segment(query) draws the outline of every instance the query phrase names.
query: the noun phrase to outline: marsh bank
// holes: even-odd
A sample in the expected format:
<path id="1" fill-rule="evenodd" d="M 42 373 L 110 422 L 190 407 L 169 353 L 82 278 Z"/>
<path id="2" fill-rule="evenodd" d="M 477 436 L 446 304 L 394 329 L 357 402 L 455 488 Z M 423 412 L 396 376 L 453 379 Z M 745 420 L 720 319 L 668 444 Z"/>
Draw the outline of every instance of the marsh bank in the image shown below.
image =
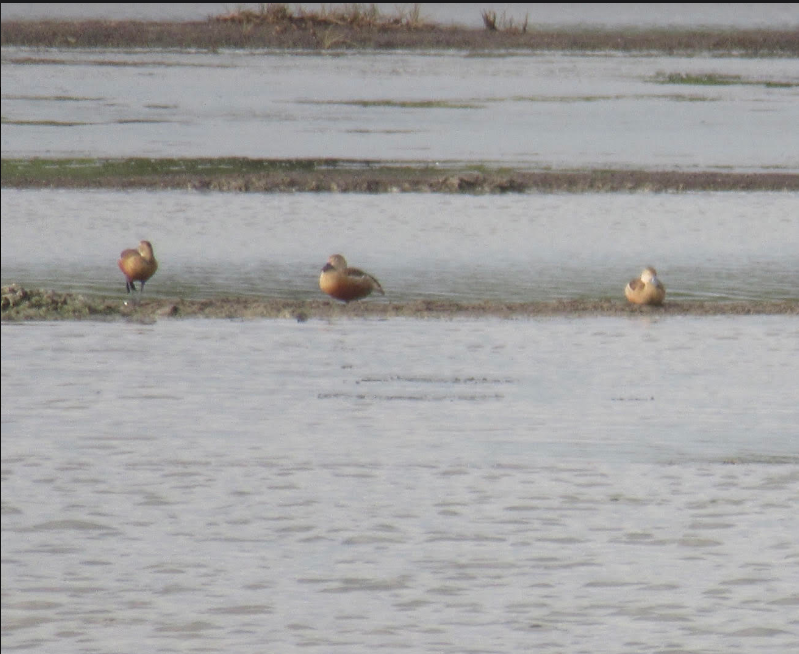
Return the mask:
<path id="1" fill-rule="evenodd" d="M 307 17 L 284 17 L 275 21 L 260 20 L 254 15 L 231 14 L 202 21 L 162 22 L 95 20 L 69 21 L 7 21 L 2 23 L 1 42 L 3 46 L 66 48 L 176 48 L 214 50 L 226 48 L 323 51 L 362 50 L 445 50 L 450 49 L 499 52 L 517 50 L 532 52 L 556 51 L 682 54 L 710 53 L 731 56 L 799 56 L 799 33 L 790 29 L 652 29 L 547 29 L 510 24 L 506 29 L 478 29 L 456 26 L 445 26 L 421 21 L 413 22 L 389 16 L 372 23 L 336 20 L 317 20 Z"/>
<path id="2" fill-rule="evenodd" d="M 125 319 L 147 322 L 164 318 L 197 318 L 250 319 L 254 318 L 291 319 L 301 322 L 311 319 L 325 320 L 355 318 L 387 319 L 392 318 L 460 318 L 493 317 L 511 319 L 562 316 L 585 317 L 610 316 L 648 316 L 655 317 L 681 315 L 700 316 L 779 315 L 799 315 L 799 301 L 681 301 L 667 302 L 661 307 L 636 306 L 622 301 L 603 299 L 567 300 L 535 302 L 505 302 L 499 301 L 465 302 L 447 300 L 385 301 L 366 301 L 347 304 L 326 300 L 299 300 L 268 298 L 223 297 L 204 299 L 153 299 L 137 296 L 89 296 L 38 289 L 25 289 L 17 284 L 2 288 L 2 321 L 57 320 L 104 320 Z"/>

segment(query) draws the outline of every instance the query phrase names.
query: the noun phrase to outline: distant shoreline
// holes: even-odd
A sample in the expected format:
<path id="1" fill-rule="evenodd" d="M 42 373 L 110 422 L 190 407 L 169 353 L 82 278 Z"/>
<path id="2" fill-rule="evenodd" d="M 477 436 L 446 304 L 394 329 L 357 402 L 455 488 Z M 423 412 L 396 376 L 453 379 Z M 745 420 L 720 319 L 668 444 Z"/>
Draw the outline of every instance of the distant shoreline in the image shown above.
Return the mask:
<path id="1" fill-rule="evenodd" d="M 2 23 L 0 43 L 4 46 L 67 48 L 153 48 L 214 50 L 223 49 L 262 49 L 312 51 L 375 50 L 379 51 L 418 50 L 515 51 L 539 52 L 554 51 L 584 52 L 659 53 L 668 56 L 704 53 L 756 57 L 799 57 L 799 32 L 794 30 L 750 29 L 651 29 L 552 29 L 510 25 L 492 30 L 426 23 L 394 25 L 387 21 L 374 25 L 331 24 L 293 18 L 280 22 L 258 22 L 217 17 L 206 21 L 162 22 L 95 20 L 69 21 L 7 21 Z"/>
<path id="2" fill-rule="evenodd" d="M 738 173 L 734 172 L 606 169 L 562 170 L 529 170 L 461 163 L 437 165 L 421 162 L 363 161 L 332 159 L 297 159 L 199 158 L 48 159 L 2 159 L 2 187 L 24 189 L 60 188 L 67 189 L 95 189 L 192 190 L 226 192 L 336 192 L 374 193 L 417 192 L 483 194 L 539 192 L 544 193 L 736 191 L 799 191 L 799 173 L 781 172 Z"/>
<path id="3" fill-rule="evenodd" d="M 799 300 L 772 301 L 668 301 L 661 307 L 632 305 L 623 300 L 587 299 L 532 302 L 419 300 L 393 302 L 380 299 L 343 304 L 332 300 L 299 300 L 226 296 L 197 300 L 152 298 L 120 294 L 114 297 L 91 296 L 40 289 L 31 291 L 15 284 L 2 288 L 2 322 L 68 320 L 131 320 L 149 322 L 165 318 L 240 319 L 288 319 L 303 322 L 307 320 L 413 318 L 418 319 L 490 318 L 513 319 L 552 317 L 628 317 L 783 315 L 799 315 Z"/>

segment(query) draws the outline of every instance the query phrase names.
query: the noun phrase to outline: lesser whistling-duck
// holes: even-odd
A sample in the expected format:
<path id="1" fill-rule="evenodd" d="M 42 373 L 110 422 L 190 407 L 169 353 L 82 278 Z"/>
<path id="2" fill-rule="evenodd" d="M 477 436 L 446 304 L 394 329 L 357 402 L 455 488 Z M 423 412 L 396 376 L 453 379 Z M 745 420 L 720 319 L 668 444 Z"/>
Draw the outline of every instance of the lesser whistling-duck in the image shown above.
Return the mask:
<path id="1" fill-rule="evenodd" d="M 361 299 L 369 295 L 375 290 L 381 294 L 385 294 L 378 280 L 371 275 L 357 268 L 348 267 L 346 260 L 341 254 L 330 255 L 326 264 L 322 269 L 319 280 L 320 289 L 327 294 L 336 299 L 346 302 Z"/>
<path id="2" fill-rule="evenodd" d="M 141 281 L 141 286 L 140 290 L 142 293 L 146 281 L 150 279 L 156 271 L 158 267 L 158 263 L 154 257 L 152 245 L 149 241 L 144 240 L 139 243 L 138 249 L 127 249 L 122 252 L 118 261 L 118 265 L 120 269 L 126 277 L 126 289 L 128 293 L 136 290 L 134 283 L 136 281 Z"/>
<path id="3" fill-rule="evenodd" d="M 663 303 L 666 291 L 665 287 L 657 277 L 657 272 L 653 267 L 649 266 L 643 270 L 639 278 L 631 280 L 627 285 L 625 289 L 625 296 L 631 303 L 638 304 L 659 305 Z"/>

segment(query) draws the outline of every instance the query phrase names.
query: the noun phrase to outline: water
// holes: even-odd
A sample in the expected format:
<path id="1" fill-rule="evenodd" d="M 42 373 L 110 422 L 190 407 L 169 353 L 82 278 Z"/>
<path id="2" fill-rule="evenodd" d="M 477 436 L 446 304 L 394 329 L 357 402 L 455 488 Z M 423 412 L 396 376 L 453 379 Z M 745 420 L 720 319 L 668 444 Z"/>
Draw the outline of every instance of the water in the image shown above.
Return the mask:
<path id="1" fill-rule="evenodd" d="M 522 320 L 162 321 L 152 325 L 95 322 L 2 325 L 2 630 L 4 651 L 93 652 L 413 651 L 418 652 L 795 652 L 799 647 L 799 532 L 798 329 L 795 317 L 645 317 Z M 658 72 L 734 73 L 749 79 L 795 82 L 796 60 L 580 56 L 347 55 L 290 57 L 264 53 L 34 52 L 3 48 L 2 156 L 329 156 L 484 161 L 531 166 L 623 166 L 684 169 L 797 170 L 796 89 L 745 84 L 726 87 L 673 87 L 652 82 Z M 470 196 L 188 193 L 3 190 L 1 282 L 123 296 L 117 253 L 148 237 L 161 264 L 146 293 L 166 297 L 230 295 L 318 297 L 317 272 L 329 254 L 338 250 L 382 280 L 389 302 L 424 297 L 523 301 L 576 297 L 615 297 L 644 264 L 656 264 L 672 299 L 797 299 L 799 204 L 793 193 L 735 193 Z M 737 5 L 723 9 L 725 23 L 748 13 L 787 25 L 794 5 Z M 336 101 L 434 99 L 474 105 L 425 110 L 331 103 Z M 645 11 L 676 21 L 718 14 L 702 5 L 660 5 Z M 619 6 L 567 6 L 558 15 L 619 21 Z"/>
<path id="2" fill-rule="evenodd" d="M 799 359 L 797 321 L 783 317 L 594 319 L 412 321 L 167 321 L 148 326 L 119 323 L 3 325 L 2 402 L 3 502 L 3 648 L 46 652 L 139 651 L 288 652 L 312 649 L 446 651 L 639 652 L 663 649 L 698 652 L 789 652 L 797 649 L 799 462 L 795 372 Z"/>
<path id="3" fill-rule="evenodd" d="M 796 299 L 799 268 L 799 199 L 795 193 L 589 194 L 484 196 L 480 197 L 433 194 L 370 195 L 316 194 L 242 194 L 185 192 L 25 191 L 6 189 L 2 194 L 2 283 L 106 294 L 123 293 L 125 280 L 115 265 L 120 251 L 146 238 L 153 243 L 160 270 L 147 286 L 148 295 L 191 298 L 225 295 L 319 299 L 318 273 L 329 255 L 341 251 L 351 263 L 374 273 L 386 290 L 386 302 L 425 298 L 526 301 L 572 298 L 621 298 L 624 285 L 646 265 L 656 265 L 672 299 Z"/>
<path id="4" fill-rule="evenodd" d="M 799 59 L 765 59 L 596 55 L 589 56 L 557 53 L 475 56 L 467 52 L 306 54 L 302 56 L 259 52 L 200 53 L 85 51 L 36 51 L 2 48 L 2 152 L 4 157 L 157 157 L 234 156 L 260 158 L 322 157 L 437 162 L 464 161 L 538 168 L 640 168 L 739 171 L 799 171 Z M 722 86 L 667 84 L 658 81 L 670 74 L 738 76 L 743 83 Z M 407 105 L 421 100 L 433 106 Z M 789 86 L 767 86 L 768 81 Z"/>

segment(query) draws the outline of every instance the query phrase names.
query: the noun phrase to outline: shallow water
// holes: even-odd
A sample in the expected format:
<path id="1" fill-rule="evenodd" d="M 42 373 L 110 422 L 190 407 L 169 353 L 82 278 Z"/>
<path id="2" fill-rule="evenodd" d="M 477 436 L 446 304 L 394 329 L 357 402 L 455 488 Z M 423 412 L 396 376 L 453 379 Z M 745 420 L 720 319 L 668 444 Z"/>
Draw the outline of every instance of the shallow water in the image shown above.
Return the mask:
<path id="1" fill-rule="evenodd" d="M 423 652 L 505 651 L 578 652 L 795 652 L 799 577 L 799 447 L 797 443 L 797 320 L 784 317 L 722 318 L 391 321 L 164 321 L 149 326 L 121 323 L 57 323 L 2 326 L 2 512 L 3 648 L 56 652 L 210 651 L 221 652 L 407 649 Z"/>
<path id="2" fill-rule="evenodd" d="M 647 318 L 294 322 L 163 320 L 153 325 L 92 322 L 2 325 L 2 649 L 44 652 L 222 652 L 407 649 L 424 652 L 793 652 L 799 648 L 799 526 L 798 327 L 794 317 Z M 3 49 L 2 156 L 143 155 L 327 156 L 495 161 L 547 165 L 797 170 L 796 88 L 663 86 L 650 81 L 657 72 L 711 72 L 787 81 L 799 80 L 796 61 L 553 56 L 517 57 L 220 54 L 37 52 Z M 656 264 L 672 298 L 796 299 L 799 197 L 786 193 L 446 196 L 265 195 L 168 192 L 4 191 L 2 195 L 2 282 L 124 296 L 117 252 L 148 237 L 162 265 L 145 292 L 154 296 L 261 295 L 267 297 L 319 297 L 317 271 L 334 250 L 380 277 L 390 301 L 426 297 L 521 300 L 620 296 L 624 283 L 645 264 Z M 333 105 L 331 101 L 441 99 L 475 106 L 425 109 Z"/>
<path id="3" fill-rule="evenodd" d="M 4 157 L 142 156 L 149 157 L 230 156 L 262 158 L 321 157 L 438 162 L 465 161 L 535 167 L 615 167 L 738 170 L 799 170 L 799 59 L 766 59 L 509 53 L 479 57 L 465 52 L 295 54 L 238 52 L 204 53 L 30 50 L 2 48 L 2 153 Z M 741 83 L 726 85 L 662 84 L 657 80 L 669 74 L 738 76 Z M 767 86 L 767 81 L 789 85 L 784 87 Z"/>
<path id="4" fill-rule="evenodd" d="M 432 194 L 370 195 L 320 194 L 240 194 L 188 192 L 25 191 L 6 189 L 2 194 L 1 283 L 93 293 L 124 294 L 124 278 L 115 265 L 120 251 L 146 237 L 153 243 L 160 268 L 145 289 L 150 296 L 191 298 L 224 295 L 300 298 L 319 298 L 318 273 L 329 255 L 337 251 L 376 276 L 387 291 L 386 301 L 426 298 L 527 301 L 573 298 L 620 298 L 625 283 L 646 265 L 655 265 L 672 299 L 797 299 L 796 280 L 799 275 L 799 199 L 796 193 L 582 194 L 549 195 L 463 196 Z"/>

